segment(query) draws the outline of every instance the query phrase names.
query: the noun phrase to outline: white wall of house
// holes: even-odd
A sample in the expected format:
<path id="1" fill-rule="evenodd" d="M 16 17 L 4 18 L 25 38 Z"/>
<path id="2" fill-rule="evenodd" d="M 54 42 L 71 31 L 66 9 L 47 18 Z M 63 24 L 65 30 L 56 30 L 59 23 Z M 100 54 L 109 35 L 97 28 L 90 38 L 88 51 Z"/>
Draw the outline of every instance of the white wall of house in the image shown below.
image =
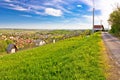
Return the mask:
<path id="1" fill-rule="evenodd" d="M 94 30 L 102 30 L 102 28 L 94 28 Z"/>
<path id="2" fill-rule="evenodd" d="M 55 41 L 57 40 L 53 39 L 53 43 L 57 42 Z"/>
<path id="3" fill-rule="evenodd" d="M 15 49 L 13 49 L 15 48 L 11 49 L 11 53 L 15 53 Z"/>
<path id="4" fill-rule="evenodd" d="M 45 41 L 40 41 L 39 46 L 46 44 Z"/>

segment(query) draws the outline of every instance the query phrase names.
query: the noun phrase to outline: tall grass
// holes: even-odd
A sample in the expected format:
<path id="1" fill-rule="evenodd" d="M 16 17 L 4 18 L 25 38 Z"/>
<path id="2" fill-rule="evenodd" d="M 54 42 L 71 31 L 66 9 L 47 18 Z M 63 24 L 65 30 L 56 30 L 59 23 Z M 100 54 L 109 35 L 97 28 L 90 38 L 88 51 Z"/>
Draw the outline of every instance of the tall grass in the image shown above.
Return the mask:
<path id="1" fill-rule="evenodd" d="M 0 57 L 0 80 L 104 80 L 106 79 L 103 72 L 103 68 L 101 67 L 100 60 L 100 47 L 98 43 L 99 42 L 101 41 L 101 36 L 100 38 L 99 34 L 95 34 L 88 37 L 75 37 L 61 41 L 58 42 L 54 44 L 50 44 L 40 47 L 29 50 L 19 52 L 15 54 Z"/>

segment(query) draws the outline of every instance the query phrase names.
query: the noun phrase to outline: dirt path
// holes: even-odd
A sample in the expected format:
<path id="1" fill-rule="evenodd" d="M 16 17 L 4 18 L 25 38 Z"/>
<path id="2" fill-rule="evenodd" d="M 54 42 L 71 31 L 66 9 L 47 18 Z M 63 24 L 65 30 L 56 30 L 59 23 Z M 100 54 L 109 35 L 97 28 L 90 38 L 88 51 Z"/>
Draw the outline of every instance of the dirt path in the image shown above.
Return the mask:
<path id="1" fill-rule="evenodd" d="M 102 32 L 102 37 L 108 52 L 108 54 L 110 58 L 110 62 L 111 68 L 109 72 L 111 73 L 110 78 L 109 76 L 108 80 L 120 80 L 120 40 L 115 37 L 114 37 L 108 33 L 106 32 Z"/>

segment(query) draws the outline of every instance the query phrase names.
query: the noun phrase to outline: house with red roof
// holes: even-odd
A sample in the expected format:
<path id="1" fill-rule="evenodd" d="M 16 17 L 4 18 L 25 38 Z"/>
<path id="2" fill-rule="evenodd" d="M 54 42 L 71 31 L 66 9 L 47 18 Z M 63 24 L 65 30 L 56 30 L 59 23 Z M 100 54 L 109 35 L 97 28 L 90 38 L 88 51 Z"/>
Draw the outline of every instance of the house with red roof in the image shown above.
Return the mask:
<path id="1" fill-rule="evenodd" d="M 104 26 L 102 25 L 94 25 L 94 29 L 93 27 L 94 31 L 104 31 Z"/>

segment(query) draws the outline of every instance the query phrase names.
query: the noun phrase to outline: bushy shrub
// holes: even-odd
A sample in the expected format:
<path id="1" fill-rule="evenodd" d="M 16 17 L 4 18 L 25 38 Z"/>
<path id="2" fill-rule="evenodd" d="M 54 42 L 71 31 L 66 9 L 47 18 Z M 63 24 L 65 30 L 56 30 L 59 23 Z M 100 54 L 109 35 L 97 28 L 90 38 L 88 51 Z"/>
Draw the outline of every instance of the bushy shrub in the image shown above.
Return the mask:
<path id="1" fill-rule="evenodd" d="M 5 52 L 8 45 L 9 44 L 13 42 L 10 40 L 0 40 L 0 52 Z"/>

